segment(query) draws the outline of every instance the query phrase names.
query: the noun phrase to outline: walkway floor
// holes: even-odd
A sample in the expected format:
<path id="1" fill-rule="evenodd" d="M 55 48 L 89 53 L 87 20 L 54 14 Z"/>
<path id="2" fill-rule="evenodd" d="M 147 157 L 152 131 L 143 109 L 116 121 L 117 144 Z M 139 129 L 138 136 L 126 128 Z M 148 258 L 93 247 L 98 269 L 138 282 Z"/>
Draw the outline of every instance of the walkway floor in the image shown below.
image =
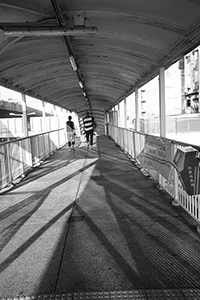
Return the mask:
<path id="1" fill-rule="evenodd" d="M 170 197 L 163 191 L 156 188 L 156 184 L 151 178 L 145 177 L 115 144 L 109 137 L 99 137 L 94 149 L 87 151 L 85 145 L 81 145 L 72 153 L 65 146 L 47 159 L 41 166 L 36 168 L 11 190 L 0 196 L 0 298 L 23 299 L 60 299 L 64 300 L 99 299 L 136 299 L 140 300 L 171 299 L 200 299 L 200 236 L 193 221 L 186 217 L 182 208 L 172 206 Z"/>

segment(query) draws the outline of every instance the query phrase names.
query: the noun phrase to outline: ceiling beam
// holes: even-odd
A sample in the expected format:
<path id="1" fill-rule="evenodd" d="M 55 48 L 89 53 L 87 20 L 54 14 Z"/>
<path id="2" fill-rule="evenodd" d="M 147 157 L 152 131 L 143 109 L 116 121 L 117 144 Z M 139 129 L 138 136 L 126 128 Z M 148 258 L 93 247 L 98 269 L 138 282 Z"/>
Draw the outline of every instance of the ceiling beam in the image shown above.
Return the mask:
<path id="1" fill-rule="evenodd" d="M 37 15 L 47 16 L 51 16 L 52 14 L 51 10 L 49 10 L 47 6 L 44 6 L 40 3 L 34 4 L 33 1 L 28 1 L 14 0 L 16 1 L 10 0 L 1 0 L 0 5 L 2 7 L 6 10 L 8 8 L 16 10 L 22 10 L 20 11 L 31 13 Z"/>
<path id="2" fill-rule="evenodd" d="M 112 11 L 112 12 L 101 10 L 89 10 L 87 13 L 87 18 L 89 19 L 93 19 L 100 20 L 106 22 L 106 21 L 110 22 L 110 20 L 118 22 L 123 22 L 139 24 L 145 25 L 158 28 L 167 31 L 175 33 L 183 36 L 187 36 L 187 32 L 184 28 L 166 21 L 166 20 L 159 19 L 148 16 L 126 12 L 120 11 L 121 12 Z M 80 10 L 71 10 L 70 12 L 66 12 L 69 18 L 73 18 L 74 15 L 79 15 L 84 13 L 84 11 Z M 190 2 L 190 0 L 187 1 Z"/>

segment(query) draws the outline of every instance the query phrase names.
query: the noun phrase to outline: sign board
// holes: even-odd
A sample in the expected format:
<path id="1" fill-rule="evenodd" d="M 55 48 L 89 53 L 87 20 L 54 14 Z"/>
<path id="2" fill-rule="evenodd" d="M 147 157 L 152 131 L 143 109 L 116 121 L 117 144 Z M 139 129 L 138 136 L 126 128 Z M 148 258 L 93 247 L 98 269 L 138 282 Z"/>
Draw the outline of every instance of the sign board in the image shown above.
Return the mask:
<path id="1" fill-rule="evenodd" d="M 171 147 L 171 143 L 170 141 L 160 137 L 152 136 L 146 136 L 145 141 L 145 146 L 141 153 L 139 154 L 137 158 L 139 162 L 144 166 L 142 167 L 149 169 L 153 169 L 160 173 L 161 175 L 167 179 L 170 173 L 171 169 L 171 162 L 172 158 Z"/>
<path id="2" fill-rule="evenodd" d="M 198 150 L 190 146 L 186 147 L 178 148 L 176 152 L 172 161 L 172 165 L 176 168 L 180 180 L 182 184 L 185 191 L 190 195 L 195 195 L 199 194 L 200 179 L 199 174 L 199 163 Z"/>

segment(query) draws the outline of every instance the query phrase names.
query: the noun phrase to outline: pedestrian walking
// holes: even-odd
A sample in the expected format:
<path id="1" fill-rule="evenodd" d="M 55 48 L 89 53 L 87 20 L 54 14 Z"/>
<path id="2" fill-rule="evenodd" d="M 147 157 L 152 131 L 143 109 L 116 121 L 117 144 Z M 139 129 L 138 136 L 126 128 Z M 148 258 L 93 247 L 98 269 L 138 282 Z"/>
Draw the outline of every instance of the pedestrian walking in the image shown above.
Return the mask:
<path id="1" fill-rule="evenodd" d="M 88 110 L 86 113 L 86 115 L 83 119 L 84 131 L 86 136 L 87 146 L 88 148 L 92 149 L 93 145 L 93 141 L 94 129 L 95 129 L 97 125 L 94 119 L 95 118 L 91 116 Z"/>
<path id="2" fill-rule="evenodd" d="M 74 149 L 75 143 L 75 126 L 71 116 L 70 117 L 69 115 L 68 120 L 66 123 L 66 127 L 67 139 L 70 152 L 72 150 L 76 150 Z"/>

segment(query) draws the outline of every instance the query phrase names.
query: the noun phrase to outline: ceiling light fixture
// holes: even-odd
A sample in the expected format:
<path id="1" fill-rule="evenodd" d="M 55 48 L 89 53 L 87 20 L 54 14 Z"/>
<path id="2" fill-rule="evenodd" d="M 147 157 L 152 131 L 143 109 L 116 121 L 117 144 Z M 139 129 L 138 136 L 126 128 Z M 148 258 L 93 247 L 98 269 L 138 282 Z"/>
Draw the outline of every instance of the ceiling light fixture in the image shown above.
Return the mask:
<path id="1" fill-rule="evenodd" d="M 83 87 L 83 83 L 80 79 L 79 84 L 79 85 L 82 89 Z"/>
<path id="2" fill-rule="evenodd" d="M 74 56 L 70 55 L 69 58 L 71 65 L 73 70 L 76 71 L 77 70 L 77 66 L 75 61 Z"/>
<path id="3" fill-rule="evenodd" d="M 83 91 L 83 96 L 86 97 L 86 93 L 84 92 Z"/>
<path id="4" fill-rule="evenodd" d="M 9 113 L 9 115 L 16 116 L 22 116 L 22 113 Z"/>
<path id="5" fill-rule="evenodd" d="M 9 115 L 16 116 L 21 116 L 24 114 L 20 113 L 9 113 Z M 27 116 L 31 115 L 35 115 L 37 113 L 35 112 L 29 112 L 31 113 L 27 113 Z"/>

